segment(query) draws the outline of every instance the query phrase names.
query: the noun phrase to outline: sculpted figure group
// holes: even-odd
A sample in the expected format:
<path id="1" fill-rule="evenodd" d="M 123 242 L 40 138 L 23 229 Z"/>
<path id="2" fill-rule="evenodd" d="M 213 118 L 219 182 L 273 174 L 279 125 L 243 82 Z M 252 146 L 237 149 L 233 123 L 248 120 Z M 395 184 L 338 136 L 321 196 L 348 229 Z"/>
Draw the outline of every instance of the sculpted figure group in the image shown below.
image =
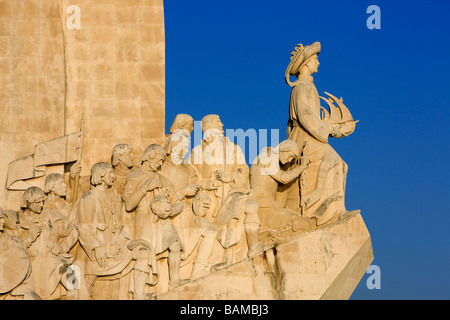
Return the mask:
<path id="1" fill-rule="evenodd" d="M 344 206 L 345 183 L 347 166 L 328 143 L 328 136 L 339 138 L 353 133 L 355 121 L 344 114 L 347 110 L 340 100 L 329 94 L 329 113 L 322 106 L 311 76 L 317 71 L 320 43 L 309 46 L 299 45 L 293 53 L 286 75 L 286 82 L 292 86 L 288 138 L 277 146 L 265 148 L 249 167 L 239 146 L 225 136 L 219 115 L 207 115 L 202 120 L 203 140 L 188 154 L 193 124 L 192 116 L 179 114 L 172 124 L 164 146 L 152 144 L 145 149 L 137 166 L 134 161 L 133 147 L 127 144 L 113 146 L 110 163 L 100 162 L 92 165 L 90 177 L 80 177 L 81 165 L 75 162 L 67 175 L 51 174 L 46 176 L 44 190 L 34 186 L 24 192 L 20 211 L 0 210 L 0 299 L 157 299 L 158 295 L 225 268 L 236 262 L 263 253 L 265 249 L 303 233 L 310 232 L 335 222 L 349 213 Z M 297 81 L 291 83 L 288 75 L 297 75 Z M 335 117 L 338 110 L 342 117 Z"/>

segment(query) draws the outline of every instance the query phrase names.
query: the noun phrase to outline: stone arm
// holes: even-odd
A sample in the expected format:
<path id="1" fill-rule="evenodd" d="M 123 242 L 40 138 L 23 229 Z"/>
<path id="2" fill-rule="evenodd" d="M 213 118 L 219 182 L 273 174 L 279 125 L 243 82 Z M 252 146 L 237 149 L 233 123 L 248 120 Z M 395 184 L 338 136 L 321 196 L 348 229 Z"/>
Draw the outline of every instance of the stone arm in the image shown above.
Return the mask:
<path id="1" fill-rule="evenodd" d="M 120 232 L 119 237 L 123 237 L 124 239 L 133 240 L 132 237 L 132 232 L 129 228 L 129 227 L 125 225 L 126 226 L 123 226 Z"/>
<path id="2" fill-rule="evenodd" d="M 114 240 L 113 245 L 113 255 L 118 255 L 124 248 L 124 246 L 127 240 L 129 241 L 133 240 L 132 238 L 133 232 L 130 228 L 123 220 L 124 212 L 126 215 L 126 212 L 124 211 L 122 206 L 121 205 L 119 214 L 116 219 L 118 224 L 120 228 L 120 231 L 116 239 Z"/>
<path id="3" fill-rule="evenodd" d="M 74 194 L 74 187 L 75 183 L 73 178 L 72 178 L 70 174 L 66 174 L 65 176 L 65 180 L 67 188 L 66 195 L 65 199 L 67 204 L 73 204 L 75 201 L 76 197 Z"/>
<path id="4" fill-rule="evenodd" d="M 81 176 L 78 180 L 78 187 L 76 188 L 75 186 L 77 183 L 75 178 L 70 176 L 70 174 L 67 174 L 66 181 L 67 189 L 66 202 L 70 204 L 74 204 L 84 193 L 90 190 L 90 176 Z M 74 193 L 77 188 L 77 194 Z"/>
<path id="5" fill-rule="evenodd" d="M 17 231 L 17 234 L 27 248 L 31 247 L 31 246 L 37 239 L 40 235 L 42 231 L 42 227 L 35 225 L 30 225 L 30 226 L 23 224 L 21 224 L 21 228 Z"/>
<path id="6" fill-rule="evenodd" d="M 207 190 L 217 189 L 217 186 L 214 185 L 212 178 L 212 176 L 205 176 L 205 173 L 202 167 L 204 166 L 203 162 L 202 153 L 202 146 L 200 145 L 192 149 L 190 154 L 187 160 L 187 164 L 195 171 L 196 179 L 194 183 L 198 183 L 202 189 Z"/>
<path id="7" fill-rule="evenodd" d="M 81 224 L 83 225 L 78 225 L 77 228 L 79 232 L 79 237 L 80 243 L 84 250 L 90 260 L 95 261 L 95 259 L 94 250 L 102 246 L 98 238 L 96 237 L 95 232 L 95 227 L 91 225 L 87 224 Z"/>
<path id="8" fill-rule="evenodd" d="M 133 240 L 133 235 L 134 231 L 133 224 L 129 224 L 133 222 L 131 221 L 130 220 L 131 216 L 125 209 L 123 204 L 121 210 L 121 211 L 119 219 L 119 223 L 121 226 L 120 236 L 121 236 L 126 239 Z"/>
<path id="9" fill-rule="evenodd" d="M 311 105 L 316 99 L 313 95 L 313 91 L 309 87 L 300 85 L 294 88 L 291 100 L 291 109 L 295 114 L 296 117 L 305 130 L 312 136 L 319 141 L 324 143 L 328 143 L 328 138 L 333 129 L 331 125 L 324 121 L 320 119 L 319 115 L 313 113 L 313 109 Z M 315 107 L 320 109 L 320 104 Z"/>
<path id="10" fill-rule="evenodd" d="M 273 179 L 282 184 L 286 184 L 290 182 L 296 178 L 305 170 L 307 166 L 305 165 L 300 165 L 290 170 L 284 171 L 285 170 L 280 170 L 276 173 L 270 176 L 273 178 Z"/>
<path id="11" fill-rule="evenodd" d="M 66 183 L 67 187 L 67 189 L 66 202 L 70 203 L 74 203 L 77 197 L 78 196 L 73 194 L 74 192 L 76 181 L 76 177 L 80 175 L 81 171 L 81 164 L 82 163 L 78 162 L 71 166 L 70 171 L 66 176 L 66 181 L 68 181 L 68 183 Z"/>
<path id="12" fill-rule="evenodd" d="M 77 162 L 71 167 L 70 172 L 65 175 L 65 179 L 67 187 L 66 202 L 70 204 L 74 204 L 76 200 L 80 198 L 84 193 L 90 190 L 90 176 L 80 176 L 81 170 L 81 163 Z M 74 194 L 76 189 L 78 194 Z"/>
<path id="13" fill-rule="evenodd" d="M 204 158 L 203 151 L 203 143 L 197 146 L 192 149 L 187 160 L 187 164 L 192 167 L 195 171 L 197 176 L 196 182 L 205 190 L 213 190 L 218 189 L 218 180 L 214 176 L 214 166 L 207 163 Z"/>
<path id="14" fill-rule="evenodd" d="M 120 228 L 119 237 L 130 240 L 132 240 L 132 230 L 130 230 L 130 228 L 127 224 L 127 222 L 125 218 L 126 211 L 124 210 L 122 197 L 116 193 L 115 201 L 115 205 L 112 212 L 113 216 L 112 220 L 114 224 Z"/>
<path id="15" fill-rule="evenodd" d="M 179 199 L 183 199 L 187 197 L 194 196 L 196 195 L 199 190 L 202 186 L 201 184 L 200 186 L 200 181 L 199 176 L 196 169 L 191 165 L 190 164 L 186 164 L 188 169 L 188 175 L 187 184 L 186 188 L 176 191 L 176 195 Z"/>
<path id="16" fill-rule="evenodd" d="M 35 241 L 33 240 L 32 240 L 28 237 L 27 236 L 26 232 L 24 237 L 23 235 L 21 238 L 26 248 L 29 248 L 32 244 Z"/>
<path id="17" fill-rule="evenodd" d="M 130 180 L 126 182 L 125 189 L 122 198 L 125 204 L 125 208 L 127 212 L 134 210 L 139 204 L 145 196 L 148 193 L 142 187 L 140 182 L 138 181 Z"/>
<path id="18" fill-rule="evenodd" d="M 75 245 L 79 238 L 79 233 L 77 228 L 73 225 L 66 219 L 61 219 L 56 222 L 55 228 L 60 238 L 58 244 L 61 248 L 62 252 L 60 253 L 68 253 L 74 245 Z"/>
<path id="19" fill-rule="evenodd" d="M 79 236 L 78 238 L 80 243 L 89 259 L 93 261 L 95 260 L 94 250 L 97 248 L 102 247 L 101 243 L 96 234 L 95 217 L 97 214 L 97 208 L 96 201 L 91 198 L 80 198 L 72 209 L 69 220 L 76 228 L 78 230 Z"/>

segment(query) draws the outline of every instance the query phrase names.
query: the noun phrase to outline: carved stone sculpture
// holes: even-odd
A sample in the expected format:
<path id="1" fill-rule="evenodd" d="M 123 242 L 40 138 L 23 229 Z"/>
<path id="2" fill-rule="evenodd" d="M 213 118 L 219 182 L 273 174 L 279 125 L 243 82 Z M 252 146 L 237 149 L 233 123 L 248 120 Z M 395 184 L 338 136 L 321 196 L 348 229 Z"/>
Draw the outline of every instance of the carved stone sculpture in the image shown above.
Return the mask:
<path id="1" fill-rule="evenodd" d="M 56 297 L 52 296 L 60 283 L 67 289 L 67 268 L 73 263 L 74 258 L 69 252 L 78 240 L 79 233 L 75 226 L 70 223 L 68 219 L 58 212 L 52 209 L 44 207 L 45 195 L 43 191 L 37 187 L 31 187 L 24 192 L 22 199 L 21 210 L 18 214 L 20 228 L 18 231 L 25 244 L 32 263 L 32 270 L 34 277 L 34 289 L 39 296 L 43 299 L 60 298 L 57 292 Z"/>
<path id="2" fill-rule="evenodd" d="M 201 277 L 209 273 L 210 272 L 209 263 L 209 258 L 211 255 L 217 235 L 217 228 L 205 218 L 206 213 L 211 205 L 211 197 L 207 196 L 201 189 L 196 195 L 192 203 L 192 211 L 194 216 L 190 215 L 189 229 L 191 230 L 189 237 L 189 243 L 197 245 L 199 241 L 201 241 L 198 247 L 196 258 L 195 258 L 190 278 L 191 281 Z"/>
<path id="3" fill-rule="evenodd" d="M 92 189 L 81 197 L 75 204 L 71 212 L 70 218 L 79 230 L 81 247 L 78 247 L 75 264 L 81 269 L 82 276 L 79 297 L 81 299 L 88 299 L 92 298 L 93 287 L 98 277 L 117 275 L 125 275 L 124 269 L 130 271 L 131 260 L 137 260 L 135 265 L 144 265 L 148 268 L 155 264 L 152 258 L 153 251 L 149 245 L 141 244 L 132 242 L 131 233 L 122 221 L 122 200 L 113 187 L 114 175 L 110 164 L 101 162 L 96 164 L 92 167 L 91 178 Z M 129 290 L 134 293 L 135 298 L 141 298 L 146 279 L 135 279 Z M 141 249 L 145 249 L 146 254 L 142 254 Z"/>
<path id="4" fill-rule="evenodd" d="M 314 218 L 319 227 L 337 220 L 341 214 L 347 213 L 344 202 L 346 178 L 348 166 L 328 143 L 328 137 L 341 138 L 350 134 L 355 130 L 355 123 L 346 107 L 332 95 L 328 95 L 333 101 L 338 102 L 339 110 L 333 107 L 331 101 L 327 100 L 331 108 L 329 112 L 320 106 L 320 98 L 314 84 L 312 75 L 318 71 L 319 62 L 318 57 L 322 47 L 318 41 L 308 46 L 299 45 L 292 53 L 291 61 L 286 71 L 286 82 L 293 88 L 291 94 L 287 135 L 288 139 L 296 141 L 302 153 L 310 156 L 311 162 L 309 166 L 304 172 L 305 176 L 300 182 L 301 186 L 294 184 L 290 191 L 288 201 L 288 207 L 294 209 L 301 207 L 303 217 Z M 298 77 L 293 84 L 289 79 L 290 74 Z"/>
<path id="5" fill-rule="evenodd" d="M 126 181 L 129 175 L 132 171 L 134 166 L 133 151 L 132 147 L 128 144 L 118 144 L 113 147 L 111 158 L 111 164 L 113 168 L 113 173 L 115 177 L 112 187 L 116 190 L 119 195 L 122 195 L 125 187 Z"/>
<path id="6" fill-rule="evenodd" d="M 31 262 L 25 246 L 21 239 L 8 233 L 6 229 L 6 225 L 8 217 L 0 207 L 0 300 L 9 299 L 14 299 L 22 296 L 24 300 L 40 300 L 41 298 L 34 290 L 34 285 L 31 277 L 32 271 Z M 14 222 L 8 221 L 11 225 Z"/>
<path id="7" fill-rule="evenodd" d="M 169 180 L 158 173 L 166 157 L 166 151 L 162 146 L 153 144 L 145 150 L 141 160 L 141 166 L 129 175 L 125 187 L 123 198 L 127 211 L 135 213 L 135 239 L 143 239 L 152 245 L 155 250 L 156 254 L 160 254 L 168 250 L 169 281 L 172 288 L 186 282 L 186 279 L 180 279 L 179 271 L 183 246 L 180 238 L 170 218 L 168 219 L 160 219 L 151 212 L 151 205 L 157 195 L 162 195 L 167 196 L 171 204 L 171 211 L 170 216 L 175 216 L 182 212 L 183 205 L 174 192 L 173 188 Z M 141 274 L 140 276 L 147 278 L 149 270 L 139 270 L 135 269 L 135 272 Z"/>
<path id="8" fill-rule="evenodd" d="M 112 187 L 116 190 L 119 195 L 123 194 L 124 189 L 127 177 L 133 171 L 134 167 L 133 148 L 128 144 L 121 143 L 114 146 L 111 155 L 111 164 L 113 168 L 113 173 L 115 177 Z M 91 178 L 89 175 L 80 177 L 79 175 L 81 171 L 81 163 L 76 163 L 70 170 L 74 172 L 72 175 L 78 174 L 78 179 L 70 179 L 69 187 L 75 191 L 73 191 L 75 200 L 81 197 L 82 195 L 90 190 L 91 182 Z"/>
<path id="9" fill-rule="evenodd" d="M 117 144 L 112 149 L 111 158 L 111 162 L 113 169 L 114 179 L 111 187 L 120 195 L 122 195 L 127 176 L 133 171 L 134 162 L 131 145 L 125 144 Z M 97 280 L 95 289 L 102 295 L 117 299 L 125 299 L 129 296 L 128 292 L 133 292 L 128 287 L 130 273 L 112 276 L 109 278 L 103 275 L 98 282 Z M 68 183 L 68 189 L 66 198 L 72 198 L 72 203 L 91 189 L 91 176 L 80 176 L 81 170 L 81 161 L 77 161 L 70 169 L 70 173 Z M 122 222 L 127 229 L 132 239 L 133 234 L 133 227 L 134 223 L 130 215 L 125 214 L 123 206 L 121 216 Z M 95 292 L 91 293 L 95 296 Z"/>
<path id="10" fill-rule="evenodd" d="M 169 179 L 179 199 L 193 198 L 195 195 L 201 187 L 199 183 L 199 176 L 193 166 L 186 163 L 185 157 L 189 148 L 190 140 L 190 131 L 184 128 L 180 128 L 175 130 L 169 135 L 167 137 L 165 150 L 167 156 L 160 170 L 160 174 Z M 171 128 L 175 128 L 173 124 Z"/>
<path id="11" fill-rule="evenodd" d="M 294 236 L 297 231 L 311 231 L 315 229 L 315 223 L 312 219 L 305 218 L 300 215 L 300 210 L 295 211 L 283 207 L 277 200 L 277 191 L 281 185 L 285 185 L 298 178 L 307 167 L 309 163 L 309 157 L 305 156 L 301 157 L 301 164 L 294 166 L 287 170 L 281 168 L 299 159 L 299 149 L 296 143 L 291 140 L 285 140 L 276 147 L 266 149 L 256 158 L 251 167 L 250 174 L 250 180 L 255 199 L 259 206 L 259 216 L 261 220 L 261 237 L 265 239 L 265 243 L 270 244 L 288 239 Z"/>
<path id="12" fill-rule="evenodd" d="M 228 138 L 224 136 L 223 125 L 218 115 L 207 115 L 202 120 L 202 124 L 203 138 L 201 144 L 193 148 L 189 156 L 188 163 L 192 164 L 199 174 L 201 178 L 200 183 L 205 191 L 212 197 L 213 203 L 210 211 L 206 217 L 211 221 L 215 218 L 227 195 L 231 188 L 237 184 L 242 185 L 248 183 L 249 175 L 249 169 L 242 151 L 238 145 L 231 142 Z"/>
<path id="13" fill-rule="evenodd" d="M 247 257 L 251 257 L 262 252 L 262 247 L 259 241 L 259 231 L 261 223 L 258 214 L 258 204 L 252 198 L 252 193 L 251 189 L 247 187 L 234 188 L 230 190 L 214 221 L 214 225 L 218 230 L 218 241 L 225 250 L 222 262 L 213 266 L 212 270 L 216 271 L 224 268 L 235 262 L 235 248 L 239 243 L 243 244 L 243 234 L 245 234 L 247 239 Z"/>
<path id="14" fill-rule="evenodd" d="M 242 222 L 242 219 L 236 220 L 232 217 L 241 217 L 242 210 L 236 212 L 232 210 L 240 207 L 236 203 L 243 202 L 233 198 L 240 198 L 237 193 L 233 195 L 227 202 L 227 197 L 234 188 L 235 192 L 241 188 L 247 189 L 243 192 L 249 195 L 249 168 L 246 162 L 244 154 L 239 146 L 228 139 L 224 134 L 223 125 L 218 115 L 212 114 L 205 116 L 202 120 L 201 125 L 203 133 L 203 138 L 200 145 L 193 148 L 189 156 L 188 161 L 197 171 L 200 177 L 200 183 L 206 195 L 212 198 L 211 208 L 206 213 L 205 218 L 209 221 L 215 224 L 216 228 L 220 228 L 225 227 L 219 234 L 227 238 L 226 234 L 231 235 L 231 233 L 227 233 L 228 226 L 235 232 L 240 233 L 234 239 L 240 239 L 240 235 L 244 230 L 242 224 L 235 228 L 230 227 L 238 221 Z M 246 258 L 248 253 L 248 249 L 246 241 L 236 241 L 228 242 L 226 241 L 221 244 L 216 242 L 213 255 L 210 259 L 216 266 L 212 269 L 220 268 L 232 261 L 240 260 Z M 224 208 L 220 218 L 217 219 L 219 213 L 226 201 L 228 205 Z M 228 237 L 229 240 L 234 237 Z"/>
<path id="15" fill-rule="evenodd" d="M 177 134 L 181 134 L 185 136 L 190 136 L 193 130 L 193 126 L 194 120 L 190 115 L 184 114 L 178 114 L 175 118 L 169 130 L 169 134 L 167 136 L 166 134 L 165 148 L 168 152 L 169 155 L 173 148 L 172 143 L 178 144 L 178 139 L 173 139 Z"/>
<path id="16" fill-rule="evenodd" d="M 190 144 L 190 134 L 193 128 L 193 119 L 188 115 L 182 114 L 176 116 L 166 140 L 166 147 L 167 157 L 161 168 L 160 174 L 164 176 L 170 180 L 178 197 L 183 203 L 183 211 L 177 216 L 173 218 L 173 222 L 181 238 L 184 248 L 182 259 L 185 266 L 192 264 L 192 270 L 190 274 L 190 280 L 195 279 L 209 273 L 208 262 L 213 248 L 217 233 L 216 228 L 208 220 L 204 218 L 207 210 L 211 205 L 211 198 L 207 196 L 202 192 L 198 194 L 201 187 L 199 183 L 200 178 L 193 166 L 187 163 L 185 158 Z"/>
<path id="17" fill-rule="evenodd" d="M 67 218 L 69 217 L 69 213 L 71 209 L 71 204 L 66 199 L 68 192 L 66 183 L 63 175 L 58 173 L 53 173 L 46 176 L 45 181 L 44 188 L 44 192 L 46 196 L 45 207 L 50 208 L 57 211 L 62 214 Z"/>

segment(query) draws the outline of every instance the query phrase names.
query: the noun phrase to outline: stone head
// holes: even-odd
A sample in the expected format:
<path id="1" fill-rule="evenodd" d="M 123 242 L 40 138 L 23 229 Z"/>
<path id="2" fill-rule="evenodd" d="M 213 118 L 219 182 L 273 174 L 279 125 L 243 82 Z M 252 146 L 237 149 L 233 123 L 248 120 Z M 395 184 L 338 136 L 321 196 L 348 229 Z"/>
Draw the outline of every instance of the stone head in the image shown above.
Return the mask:
<path id="1" fill-rule="evenodd" d="M 298 158 L 299 154 L 299 150 L 298 146 L 296 142 L 292 140 L 284 140 L 278 145 L 279 159 L 280 163 L 284 165 L 284 164 L 288 163 L 297 158 Z"/>
<path id="2" fill-rule="evenodd" d="M 111 162 L 112 166 L 115 167 L 121 163 L 125 166 L 130 169 L 134 166 L 134 161 L 132 151 L 132 147 L 128 144 L 117 144 L 119 145 L 115 145 L 112 151 Z"/>
<path id="3" fill-rule="evenodd" d="M 307 68 L 309 74 L 313 74 L 318 72 L 318 68 L 320 64 L 318 58 L 318 54 L 315 54 L 313 55 L 307 59 L 302 68 Z"/>
<path id="4" fill-rule="evenodd" d="M 170 135 L 170 137 L 166 147 L 167 155 L 170 155 L 172 162 L 176 164 L 181 164 L 185 158 L 185 157 L 189 150 L 190 144 L 190 136 L 187 130 L 183 129 L 178 129 Z"/>
<path id="5" fill-rule="evenodd" d="M 183 129 L 187 130 L 188 131 L 190 135 L 191 134 L 194 128 L 194 126 L 193 128 L 194 122 L 193 118 L 189 115 L 185 114 L 178 114 L 175 118 L 173 123 L 169 131 L 170 134 L 173 134 L 176 130 Z"/>
<path id="6" fill-rule="evenodd" d="M 217 130 L 221 133 L 223 134 L 224 133 L 223 128 L 223 124 L 221 121 L 219 116 L 214 114 L 211 114 L 206 116 L 202 119 L 201 124 L 202 130 L 204 134 L 209 130 L 214 129 L 212 130 Z"/>
<path id="7" fill-rule="evenodd" d="M 306 46 L 299 44 L 291 54 L 291 61 L 286 71 L 286 76 L 290 74 L 291 75 L 298 75 L 308 62 L 311 62 L 311 58 L 315 56 L 316 57 L 312 59 L 317 59 L 318 54 L 320 54 L 321 50 L 321 46 L 320 42 L 315 42 L 311 44 Z M 312 62 L 311 65 L 312 67 Z"/>
<path id="8" fill-rule="evenodd" d="M 37 214 L 41 213 L 44 206 L 45 196 L 45 194 L 43 190 L 38 187 L 33 186 L 27 189 L 22 196 L 21 207 L 23 210 L 28 209 L 33 212 Z"/>
<path id="9" fill-rule="evenodd" d="M 155 172 L 159 170 L 164 162 L 166 158 L 166 150 L 161 146 L 157 144 L 150 144 L 145 150 L 142 156 L 141 160 L 141 164 L 146 164 L 150 170 Z"/>
<path id="10" fill-rule="evenodd" d="M 51 192 L 60 197 L 62 197 L 66 196 L 67 188 L 64 177 L 62 174 L 57 173 L 53 173 L 46 176 L 44 184 L 44 193 L 47 195 Z"/>
<path id="11" fill-rule="evenodd" d="M 100 162 L 95 164 L 94 164 L 91 169 L 91 184 L 94 186 L 101 185 L 103 184 L 107 186 L 111 186 L 114 182 L 115 177 L 112 171 L 112 165 L 108 163 L 104 162 Z"/>

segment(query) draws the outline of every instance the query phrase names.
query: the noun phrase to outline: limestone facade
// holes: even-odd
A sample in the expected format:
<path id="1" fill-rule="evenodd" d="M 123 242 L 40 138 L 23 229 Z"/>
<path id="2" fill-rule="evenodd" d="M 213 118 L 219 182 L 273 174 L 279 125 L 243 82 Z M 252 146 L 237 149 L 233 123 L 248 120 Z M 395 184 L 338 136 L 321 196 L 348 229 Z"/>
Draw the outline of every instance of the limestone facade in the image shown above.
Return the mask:
<path id="1" fill-rule="evenodd" d="M 128 143 L 134 147 L 138 156 L 149 143 L 163 143 L 165 114 L 165 46 L 163 1 L 159 0 L 77 1 L 78 12 L 70 7 L 73 3 L 67 0 L 0 0 L 0 183 L 2 187 L 0 194 L 0 205 L 12 208 L 19 198 L 13 193 L 4 190 L 9 163 L 34 153 L 35 145 L 75 132 L 80 131 L 84 119 L 84 131 L 82 157 L 82 175 L 89 175 L 90 168 L 97 161 L 110 161 L 111 150 L 117 143 Z M 27 181 L 32 185 L 44 186 L 42 179 Z M 47 167 L 48 171 L 64 172 L 64 167 Z"/>

